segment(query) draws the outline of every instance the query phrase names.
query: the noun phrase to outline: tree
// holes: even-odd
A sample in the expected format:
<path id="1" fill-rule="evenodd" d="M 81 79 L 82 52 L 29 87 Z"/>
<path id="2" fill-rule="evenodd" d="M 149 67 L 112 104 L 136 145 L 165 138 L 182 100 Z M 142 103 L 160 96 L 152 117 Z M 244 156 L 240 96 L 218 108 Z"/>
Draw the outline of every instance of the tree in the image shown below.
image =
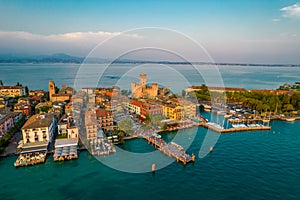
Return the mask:
<path id="1" fill-rule="evenodd" d="M 292 104 L 285 104 L 284 106 L 284 110 L 287 112 L 295 110 L 294 109 L 294 108 Z"/>
<path id="2" fill-rule="evenodd" d="M 25 86 L 25 93 L 26 95 L 29 94 L 29 90 L 27 86 Z"/>
<path id="3" fill-rule="evenodd" d="M 132 130 L 133 126 L 132 122 L 130 121 L 132 120 L 130 120 L 124 119 L 126 120 L 122 120 L 118 122 L 118 125 L 119 129 L 125 131 L 125 132 L 130 131 Z"/>
<path id="4" fill-rule="evenodd" d="M 144 122 L 147 126 L 151 123 L 151 119 L 149 114 L 146 114 L 144 121 Z"/>

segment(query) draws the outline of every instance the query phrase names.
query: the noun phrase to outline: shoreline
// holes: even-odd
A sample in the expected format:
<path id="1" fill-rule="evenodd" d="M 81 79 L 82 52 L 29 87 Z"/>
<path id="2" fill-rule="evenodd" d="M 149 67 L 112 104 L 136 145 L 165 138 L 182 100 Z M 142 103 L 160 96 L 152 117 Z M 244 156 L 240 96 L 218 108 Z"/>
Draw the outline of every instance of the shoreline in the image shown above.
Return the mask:
<path id="1" fill-rule="evenodd" d="M 161 130 L 156 133 L 174 132 L 172 131 L 184 130 L 189 129 L 195 127 L 202 127 L 213 131 L 217 133 L 223 134 L 237 132 L 257 131 L 260 131 L 271 130 L 271 127 L 269 126 L 253 127 L 249 127 L 241 128 L 243 127 L 238 128 L 220 129 L 216 127 L 210 125 L 206 123 L 200 122 L 199 122 L 195 125 L 190 127 L 173 129 L 171 130 Z M 15 153 L 9 153 L 0 155 L 0 159 L 3 158 L 17 156 L 19 156 L 20 153 L 13 152 Z M 131 135 L 133 136 L 124 137 L 124 140 L 141 139 L 143 138 L 136 135 Z M 88 151 L 86 147 L 82 146 L 83 147 L 78 148 L 78 152 L 84 151 Z M 272 118 L 274 119 L 269 119 L 272 120 L 277 120 L 289 122 L 284 119 L 280 118 L 276 118 L 276 119 Z M 46 153 L 48 154 L 53 154 L 52 150 Z M 300 120 L 300 117 L 298 117 L 294 120 L 296 121 Z"/>

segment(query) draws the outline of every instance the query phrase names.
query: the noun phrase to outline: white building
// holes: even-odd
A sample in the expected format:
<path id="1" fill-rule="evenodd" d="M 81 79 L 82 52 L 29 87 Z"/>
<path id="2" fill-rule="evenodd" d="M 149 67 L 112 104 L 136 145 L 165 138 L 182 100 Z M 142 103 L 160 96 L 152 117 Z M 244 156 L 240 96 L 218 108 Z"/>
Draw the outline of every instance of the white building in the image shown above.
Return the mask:
<path id="1" fill-rule="evenodd" d="M 41 144 L 43 143 L 47 145 L 51 142 L 53 141 L 53 137 L 56 126 L 54 115 L 55 114 L 48 113 L 46 114 L 37 114 L 33 116 L 23 125 L 22 129 L 22 133 L 24 146 L 33 146 L 36 144 Z"/>

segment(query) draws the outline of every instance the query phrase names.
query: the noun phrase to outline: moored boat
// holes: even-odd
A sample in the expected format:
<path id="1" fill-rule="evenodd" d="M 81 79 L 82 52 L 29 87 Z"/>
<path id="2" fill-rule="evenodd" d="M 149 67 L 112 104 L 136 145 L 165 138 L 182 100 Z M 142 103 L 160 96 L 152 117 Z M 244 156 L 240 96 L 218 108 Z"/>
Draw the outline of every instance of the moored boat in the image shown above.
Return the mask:
<path id="1" fill-rule="evenodd" d="M 295 118 L 286 118 L 285 120 L 289 122 L 291 122 L 295 121 Z"/>

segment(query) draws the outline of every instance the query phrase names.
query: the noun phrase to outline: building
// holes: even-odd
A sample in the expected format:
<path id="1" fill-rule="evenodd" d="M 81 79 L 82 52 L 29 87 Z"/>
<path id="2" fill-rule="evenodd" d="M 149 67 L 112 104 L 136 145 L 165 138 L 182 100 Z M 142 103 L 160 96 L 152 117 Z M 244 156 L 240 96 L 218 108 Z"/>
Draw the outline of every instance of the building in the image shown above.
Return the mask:
<path id="1" fill-rule="evenodd" d="M 0 97 L 0 108 L 6 107 L 8 104 L 8 98 L 6 97 Z"/>
<path id="2" fill-rule="evenodd" d="M 55 94 L 56 93 L 55 89 L 55 85 L 54 81 L 50 80 L 52 81 L 49 81 L 48 87 L 49 91 L 49 98 L 51 102 L 53 101 L 52 97 L 54 93 Z"/>
<path id="3" fill-rule="evenodd" d="M 163 115 L 169 119 L 176 120 L 181 120 L 182 118 L 182 114 L 181 107 L 177 105 L 171 104 L 163 104 L 165 103 L 161 104 L 163 111 Z"/>
<path id="4" fill-rule="evenodd" d="M 143 103 L 140 108 L 140 115 L 142 118 L 146 118 L 146 115 L 161 115 L 163 114 L 163 110 L 161 105 L 157 104 Z"/>
<path id="5" fill-rule="evenodd" d="M 98 108 L 97 110 L 96 108 L 96 115 L 99 127 L 105 130 L 109 130 L 113 129 L 113 113 L 105 110 L 103 109 Z"/>
<path id="6" fill-rule="evenodd" d="M 194 103 L 185 99 L 171 98 L 173 99 L 169 99 L 168 102 L 178 106 L 180 106 L 183 118 L 190 118 L 190 119 L 194 118 L 197 114 L 197 105 Z"/>
<path id="7" fill-rule="evenodd" d="M 34 146 L 35 144 L 39 144 L 44 143 L 46 146 L 53 141 L 53 136 L 56 129 L 56 125 L 55 121 L 54 114 L 49 113 L 47 114 L 37 114 L 33 116 L 23 125 L 22 130 L 23 141 L 24 145 L 29 144 L 26 146 Z"/>
<path id="8" fill-rule="evenodd" d="M 127 101 L 125 105 L 127 109 L 131 114 L 134 114 L 141 115 L 141 107 L 143 104 L 144 103 L 133 99 L 130 99 L 128 103 Z"/>
<path id="9" fill-rule="evenodd" d="M 94 111 L 86 111 L 85 116 L 85 123 L 86 135 L 86 139 L 88 140 L 93 139 L 97 139 L 97 135 L 98 129 L 97 127 L 98 123 L 96 117 L 96 112 Z"/>
<path id="10" fill-rule="evenodd" d="M 17 160 L 14 164 L 16 167 L 21 166 L 25 166 L 32 165 L 45 162 L 48 148 L 53 141 L 53 137 L 56 130 L 56 122 L 53 114 L 36 114 L 28 119 L 26 123 L 22 126 L 22 136 L 23 140 L 21 142 L 22 150 Z"/>
<path id="11" fill-rule="evenodd" d="M 30 92 L 29 90 L 29 95 L 32 96 L 44 97 L 45 93 L 44 90 L 31 90 Z"/>
<path id="12" fill-rule="evenodd" d="M 64 94 L 73 95 L 74 91 L 74 89 L 70 87 L 69 87 L 66 85 L 62 85 L 62 87 L 60 91 L 59 90 L 58 94 Z"/>
<path id="13" fill-rule="evenodd" d="M 60 136 L 64 136 L 64 138 L 77 138 L 78 140 L 78 128 L 74 125 L 74 121 L 73 120 L 70 116 L 64 115 L 60 120 L 57 127 L 58 127 L 58 135 Z"/>
<path id="14" fill-rule="evenodd" d="M 14 123 L 14 115 L 11 113 L 9 113 L 3 116 L 0 116 L 0 138 L 5 134 L 6 134 L 8 130 L 12 127 L 13 127 Z"/>
<path id="15" fill-rule="evenodd" d="M 78 129 L 75 125 L 74 127 L 73 119 L 70 116 L 64 115 L 60 120 L 58 124 L 58 136 L 55 141 L 54 161 L 60 161 L 73 159 L 78 158 L 77 147 L 79 134 Z"/>
<path id="16" fill-rule="evenodd" d="M 48 85 L 49 89 L 49 98 L 51 102 L 59 101 L 61 102 L 66 101 L 70 101 L 71 97 L 73 93 L 73 89 L 68 87 L 65 85 L 63 85 L 62 90 L 60 90 L 56 95 L 56 89 L 54 81 L 50 80 Z"/>
<path id="17" fill-rule="evenodd" d="M 0 96 L 9 97 L 13 97 L 22 96 L 26 95 L 26 91 L 25 87 L 21 86 L 0 86 Z"/>
<path id="18" fill-rule="evenodd" d="M 30 116 L 32 112 L 32 108 L 30 104 L 28 104 L 25 102 L 20 102 L 22 103 L 15 104 L 14 107 L 14 112 L 18 113 L 22 113 L 22 115 Z"/>
<path id="19" fill-rule="evenodd" d="M 147 86 L 147 82 L 146 84 L 147 79 L 147 75 L 145 74 L 140 74 L 140 84 L 136 83 L 137 82 L 133 82 L 131 83 L 132 93 L 132 98 L 139 98 L 143 97 L 148 98 L 154 98 L 158 96 L 158 92 L 159 88 L 158 89 L 158 84 L 156 83 L 151 84 L 151 86 Z"/>

